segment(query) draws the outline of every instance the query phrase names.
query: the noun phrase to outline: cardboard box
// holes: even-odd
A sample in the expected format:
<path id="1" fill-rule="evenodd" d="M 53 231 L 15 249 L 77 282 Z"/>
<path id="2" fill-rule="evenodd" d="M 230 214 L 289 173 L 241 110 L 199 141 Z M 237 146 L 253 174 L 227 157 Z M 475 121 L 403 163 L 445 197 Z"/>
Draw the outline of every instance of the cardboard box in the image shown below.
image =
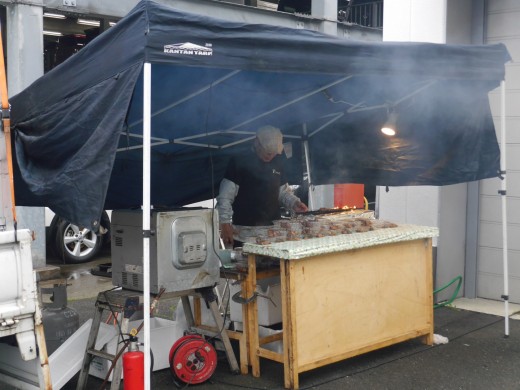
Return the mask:
<path id="1" fill-rule="evenodd" d="M 153 354 L 153 371 L 164 369 L 169 367 L 168 359 L 170 350 L 174 343 L 184 334 L 184 330 L 177 322 L 166 319 L 154 317 L 150 319 L 150 348 Z M 118 330 L 116 326 L 102 323 L 101 322 L 96 345 L 96 349 L 102 349 L 111 354 L 115 354 L 118 340 Z M 111 365 L 110 361 L 96 357 L 92 360 L 89 371 L 89 374 L 97 377 L 101 379 L 105 378 Z M 142 320 L 130 321 L 129 326 L 129 330 L 139 327 Z M 138 335 L 139 343 L 144 342 L 144 335 L 142 330 Z M 113 374 L 111 373 L 109 379 L 111 382 Z"/>
<path id="2" fill-rule="evenodd" d="M 281 286 L 279 277 L 277 277 L 257 281 L 256 292 L 261 295 L 257 296 L 258 320 L 258 324 L 262 326 L 268 326 L 283 322 L 282 321 L 281 302 Z M 232 300 L 230 301 L 230 320 L 236 322 L 242 322 L 242 305 Z M 230 287 L 230 292 L 231 296 L 240 291 L 240 285 L 232 285 Z"/>

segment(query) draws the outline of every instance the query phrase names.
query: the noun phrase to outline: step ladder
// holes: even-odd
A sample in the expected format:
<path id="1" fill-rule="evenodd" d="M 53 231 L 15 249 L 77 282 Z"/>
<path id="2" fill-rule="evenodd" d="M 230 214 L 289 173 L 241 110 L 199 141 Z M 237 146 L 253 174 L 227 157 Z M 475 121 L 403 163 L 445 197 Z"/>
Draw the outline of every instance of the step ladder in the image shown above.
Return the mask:
<path id="1" fill-rule="evenodd" d="M 113 368 L 113 378 L 110 389 L 113 390 L 118 390 L 120 386 L 122 367 L 122 358 L 115 359 L 122 351 L 124 347 L 122 336 L 128 333 L 128 326 L 130 318 L 140 307 L 140 299 L 141 293 L 124 289 L 122 290 L 110 290 L 99 293 L 96 302 L 96 309 L 88 339 L 80 375 L 77 384 L 77 389 L 80 390 L 86 389 L 90 365 L 94 357 L 98 357 L 112 362 Z M 105 311 L 109 311 L 113 316 L 118 318 L 120 322 L 120 331 L 116 351 L 114 355 L 105 352 L 101 350 L 96 350 L 95 346 L 97 339 L 102 318 Z"/>
<path id="2" fill-rule="evenodd" d="M 123 353 L 126 346 L 122 339 L 123 335 L 128 334 L 128 328 L 130 319 L 135 312 L 140 309 L 142 293 L 124 289 L 117 289 L 99 293 L 96 302 L 96 311 L 94 316 L 76 389 L 81 390 L 86 389 L 90 365 L 95 356 L 113 363 L 111 390 L 119 390 L 120 386 L 122 369 L 122 359 L 119 355 Z M 200 289 L 168 294 L 168 298 L 178 296 L 181 300 L 189 329 L 189 331 L 212 336 L 219 336 L 223 344 L 228 362 L 233 373 L 238 373 L 239 369 L 237 361 L 233 351 L 227 331 L 224 327 L 224 322 L 219 311 L 216 296 L 211 287 Z M 121 319 L 117 347 L 114 355 L 95 349 L 96 343 L 103 314 L 107 310 L 113 315 Z M 210 309 L 218 331 L 211 334 L 205 329 L 199 329 L 195 324 L 189 296 L 203 299 Z"/>

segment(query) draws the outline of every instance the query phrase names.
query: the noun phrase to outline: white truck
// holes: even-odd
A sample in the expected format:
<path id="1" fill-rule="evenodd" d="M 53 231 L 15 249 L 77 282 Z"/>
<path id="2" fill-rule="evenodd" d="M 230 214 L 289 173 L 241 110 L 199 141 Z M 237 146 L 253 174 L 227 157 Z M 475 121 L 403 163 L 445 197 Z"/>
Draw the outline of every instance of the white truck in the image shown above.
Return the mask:
<path id="1" fill-rule="evenodd" d="M 8 101 L 6 76 L 1 35 L 0 36 L 0 85 L 1 107 L 0 117 L 2 133 L 5 139 L 4 143 L 0 136 L 0 270 L 0 345 L 3 349 L 0 354 L 4 359 L 7 354 L 3 348 L 17 347 L 22 361 L 27 362 L 35 361 L 39 357 L 39 364 L 33 364 L 38 368 L 35 383 L 40 389 L 51 389 L 52 385 L 43 327 L 42 316 L 31 252 L 31 243 L 33 239 L 30 231 L 26 229 L 18 230 L 16 226 L 16 212 L 14 206 L 14 200 L 11 147 L 10 120 L 10 107 Z M 8 378 L 16 377 L 16 373 L 12 372 L 12 376 L 7 375 Z M 5 372 L 1 371 L 0 376 L 6 376 Z"/>

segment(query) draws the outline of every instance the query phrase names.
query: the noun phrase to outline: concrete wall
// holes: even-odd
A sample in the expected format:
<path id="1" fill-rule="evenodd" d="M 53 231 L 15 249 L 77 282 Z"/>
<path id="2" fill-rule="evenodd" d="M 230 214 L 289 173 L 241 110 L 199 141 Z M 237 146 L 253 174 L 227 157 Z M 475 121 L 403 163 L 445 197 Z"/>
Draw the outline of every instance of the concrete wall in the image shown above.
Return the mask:
<path id="1" fill-rule="evenodd" d="M 520 64 L 516 61 L 520 60 L 520 2 L 516 0 L 489 0 L 487 4 L 486 21 L 486 43 L 505 43 L 514 61 L 506 65 L 505 115 L 506 145 L 505 149 L 507 177 L 507 213 L 509 280 L 509 301 L 520 304 L 520 242 L 518 238 L 520 234 L 520 136 L 518 130 L 520 126 Z M 502 230 L 501 199 L 497 192 L 501 185 L 500 179 L 491 179 L 483 182 L 480 189 L 479 240 L 477 274 L 477 295 L 484 298 L 499 299 L 504 292 L 504 282 Z M 501 130 L 502 122 L 500 112 L 501 108 L 500 97 L 502 91 L 498 88 L 490 94 L 490 102 L 499 141 L 502 139 Z"/>

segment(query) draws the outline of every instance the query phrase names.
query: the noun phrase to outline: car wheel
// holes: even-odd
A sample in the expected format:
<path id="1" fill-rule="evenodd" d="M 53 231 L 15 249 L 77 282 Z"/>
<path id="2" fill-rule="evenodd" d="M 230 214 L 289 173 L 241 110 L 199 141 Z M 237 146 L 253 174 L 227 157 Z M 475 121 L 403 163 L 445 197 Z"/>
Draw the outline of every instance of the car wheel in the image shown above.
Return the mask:
<path id="1" fill-rule="evenodd" d="M 82 228 L 67 221 L 60 219 L 56 229 L 56 235 L 55 248 L 58 256 L 68 263 L 82 263 L 92 260 L 99 252 L 103 243 L 103 236 L 99 235 L 88 229 Z"/>

